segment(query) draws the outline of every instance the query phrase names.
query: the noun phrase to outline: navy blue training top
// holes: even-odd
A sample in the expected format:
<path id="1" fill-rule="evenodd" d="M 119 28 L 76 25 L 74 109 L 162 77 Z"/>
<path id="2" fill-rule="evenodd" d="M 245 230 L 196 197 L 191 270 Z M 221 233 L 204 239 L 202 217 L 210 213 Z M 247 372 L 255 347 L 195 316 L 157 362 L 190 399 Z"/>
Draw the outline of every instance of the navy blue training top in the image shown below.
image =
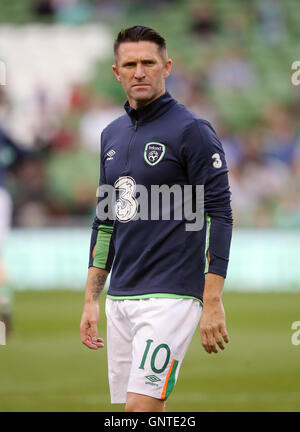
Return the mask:
<path id="1" fill-rule="evenodd" d="M 0 187 L 6 187 L 6 176 L 5 174 L 8 167 L 17 161 L 23 159 L 28 152 L 19 147 L 0 126 Z"/>
<path id="2" fill-rule="evenodd" d="M 210 123 L 202 119 L 179 103 L 167 92 L 147 106 L 136 110 L 130 107 L 128 101 L 124 106 L 126 113 L 108 125 L 101 134 L 100 186 L 108 183 L 126 195 L 119 201 L 119 218 L 99 218 L 95 216 L 91 237 L 89 266 L 93 266 L 111 271 L 110 283 L 108 295 L 118 298 L 129 296 L 179 295 L 193 297 L 202 301 L 206 271 L 226 277 L 229 255 L 232 230 L 232 217 L 226 161 L 221 143 Z M 187 220 L 183 217 L 179 220 L 150 220 L 132 219 L 135 203 L 134 185 L 144 185 L 150 194 L 151 185 L 178 185 L 182 188 L 186 185 L 204 185 L 204 202 L 205 222 L 201 230 L 193 231 L 186 231 Z M 92 253 L 96 244 L 96 251 L 94 258 Z"/>

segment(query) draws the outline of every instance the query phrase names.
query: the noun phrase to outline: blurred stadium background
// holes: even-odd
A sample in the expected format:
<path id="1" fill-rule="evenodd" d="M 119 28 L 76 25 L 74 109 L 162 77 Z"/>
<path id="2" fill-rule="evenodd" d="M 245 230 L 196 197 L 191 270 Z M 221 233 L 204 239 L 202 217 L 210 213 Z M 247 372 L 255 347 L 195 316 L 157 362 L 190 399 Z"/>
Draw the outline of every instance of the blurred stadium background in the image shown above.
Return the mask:
<path id="1" fill-rule="evenodd" d="M 6 346 L 0 346 L 0 411 L 122 411 L 122 406 L 110 405 L 105 352 L 90 352 L 81 345 L 79 333 L 91 222 L 95 208 L 95 193 L 98 180 L 99 140 L 101 130 L 124 110 L 125 95 L 111 73 L 113 39 L 121 28 L 138 24 L 154 27 L 167 39 L 169 55 L 174 63 L 172 74 L 167 81 L 167 88 L 173 96 L 213 124 L 224 146 L 230 172 L 234 225 L 231 259 L 224 297 L 231 343 L 221 355 L 209 357 L 201 347 L 199 333 L 195 335 L 181 371 L 177 386 L 168 403 L 169 411 L 300 411 L 300 346 L 291 345 L 292 323 L 300 319 L 300 88 L 291 84 L 291 64 L 300 58 L 300 6 L 298 1 L 260 0 L 177 1 L 173 0 L 13 0 L 0 2 L 0 59 L 6 67 L 6 85 L 0 85 L 0 162 L 7 173 L 7 186 L 13 201 L 12 229 L 6 240 L 3 255 L 13 296 L 13 328 Z M 8 139 L 29 156 L 19 163 L 15 153 L 4 146 Z M 99 332 L 105 336 L 104 307 Z"/>

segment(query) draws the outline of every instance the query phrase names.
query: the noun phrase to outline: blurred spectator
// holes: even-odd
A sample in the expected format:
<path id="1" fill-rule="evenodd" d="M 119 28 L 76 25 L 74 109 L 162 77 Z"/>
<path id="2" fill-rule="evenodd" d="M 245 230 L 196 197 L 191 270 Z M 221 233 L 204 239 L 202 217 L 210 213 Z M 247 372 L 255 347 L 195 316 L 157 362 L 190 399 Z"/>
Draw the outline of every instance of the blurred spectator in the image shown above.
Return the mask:
<path id="1" fill-rule="evenodd" d="M 242 147 L 241 137 L 237 135 L 232 133 L 225 123 L 223 123 L 218 126 L 218 134 L 222 143 L 222 145 L 226 155 L 226 160 L 229 170 L 233 172 L 236 169 L 240 169 L 245 156 L 244 151 Z"/>
<path id="2" fill-rule="evenodd" d="M 286 27 L 284 13 L 282 5 L 278 0 L 261 0 L 258 2 L 256 2 L 257 8 L 258 22 L 259 22 L 261 34 L 266 42 L 270 44 L 277 44 L 281 42 L 286 36 Z"/>
<path id="3" fill-rule="evenodd" d="M 205 119 L 209 121 L 210 123 L 215 125 L 217 123 L 217 119 L 218 115 L 216 106 L 213 103 L 207 96 L 205 93 L 200 93 L 195 91 L 190 94 L 188 99 L 187 106 L 195 113 L 200 117 Z"/>
<path id="4" fill-rule="evenodd" d="M 38 18 L 53 18 L 55 14 L 55 9 L 54 0 L 35 0 L 34 3 L 33 9 Z"/>
<path id="5" fill-rule="evenodd" d="M 12 207 L 12 201 L 7 188 L 7 176 L 9 169 L 21 162 L 26 158 L 27 154 L 11 137 L 5 129 L 3 122 L 3 118 L 0 118 L 0 321 L 4 321 L 7 331 L 7 335 L 9 335 L 11 330 L 12 302 L 12 292 L 8 285 L 8 281 L 2 255 L 5 239 L 11 225 Z M 6 105 L 7 100 L 3 90 L 1 90 L 0 105 Z"/>
<path id="6" fill-rule="evenodd" d="M 89 106 L 92 100 L 92 94 L 90 89 L 88 86 L 81 83 L 74 83 L 71 87 L 71 89 L 69 101 L 69 106 L 70 110 L 72 110 L 80 112 L 84 112 L 84 110 L 88 109 Z"/>
<path id="7" fill-rule="evenodd" d="M 76 133 L 65 125 L 61 125 L 57 132 L 54 136 L 51 141 L 51 149 L 56 150 L 54 151 L 61 150 L 71 149 L 74 145 L 76 138 Z"/>
<path id="8" fill-rule="evenodd" d="M 33 137 L 33 141 L 32 146 L 35 149 L 40 149 L 48 147 L 55 136 L 59 128 L 59 119 L 57 111 L 51 105 L 48 100 L 47 93 L 44 89 L 39 89 L 36 95 L 36 99 L 35 112 L 33 117 L 32 115 L 31 125 L 31 129 Z"/>
<path id="9" fill-rule="evenodd" d="M 22 166 L 18 173 L 18 180 L 21 185 L 22 183 L 22 190 L 17 189 L 14 196 L 15 208 L 15 221 L 17 225 L 22 227 L 47 226 L 47 197 L 45 193 L 46 188 L 45 163 L 39 154 L 36 157 L 29 160 Z"/>
<path id="10" fill-rule="evenodd" d="M 80 121 L 79 129 L 80 131 L 80 139 L 83 147 L 87 150 L 94 152 L 99 152 L 100 140 L 100 136 L 102 131 L 110 122 L 114 120 L 118 117 L 124 114 L 125 111 L 122 108 L 122 106 L 116 106 L 106 98 L 104 102 L 101 103 L 95 99 L 90 108 L 86 110 Z"/>
<path id="11" fill-rule="evenodd" d="M 252 2 L 245 2 L 241 10 L 241 6 L 236 4 L 237 7 L 234 6 L 226 15 L 225 13 L 222 23 L 222 34 L 227 37 L 236 42 L 243 43 L 247 46 L 247 38 L 249 29 L 251 26 L 253 17 L 252 8 Z"/>
<path id="12" fill-rule="evenodd" d="M 273 104 L 267 108 L 265 113 L 266 127 L 265 135 L 263 141 L 265 153 L 268 158 L 278 160 L 285 164 L 292 165 L 298 143 L 298 139 L 291 113 L 287 111 L 285 107 Z"/>
<path id="13" fill-rule="evenodd" d="M 56 17 L 57 21 L 72 24 L 79 24 L 86 23 L 90 19 L 92 15 L 92 11 L 90 6 L 90 2 L 86 1 L 72 0 L 53 0 L 56 8 Z"/>
<path id="14" fill-rule="evenodd" d="M 205 3 L 197 4 L 193 5 L 190 12 L 191 20 L 191 31 L 197 36 L 201 39 L 206 39 L 214 35 L 218 32 L 219 28 L 215 9 L 212 3 L 204 2 Z"/>
<path id="15" fill-rule="evenodd" d="M 246 91 L 253 87 L 256 82 L 257 77 L 254 69 L 250 62 L 247 59 L 241 45 L 235 45 L 228 49 L 225 55 L 216 57 L 212 63 L 209 78 L 212 87 L 216 90 L 230 91 L 235 90 Z"/>
<path id="16" fill-rule="evenodd" d="M 122 19 L 127 9 L 130 2 L 129 0 L 97 0 L 94 9 L 94 15 L 100 20 L 106 22 L 114 22 L 119 19 Z"/>
<path id="17" fill-rule="evenodd" d="M 186 68 L 183 63 L 179 63 L 175 66 L 177 67 L 172 70 L 172 72 L 166 80 L 166 87 L 171 94 L 179 101 L 184 104 L 187 102 L 191 95 L 193 88 L 193 82 L 192 77 L 187 74 Z"/>

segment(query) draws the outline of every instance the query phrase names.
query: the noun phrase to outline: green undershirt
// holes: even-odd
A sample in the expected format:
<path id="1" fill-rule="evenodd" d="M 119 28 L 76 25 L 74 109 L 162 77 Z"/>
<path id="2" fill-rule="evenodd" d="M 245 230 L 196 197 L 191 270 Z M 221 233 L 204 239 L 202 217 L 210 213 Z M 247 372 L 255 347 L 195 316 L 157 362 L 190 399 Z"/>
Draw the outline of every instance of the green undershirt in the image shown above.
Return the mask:
<path id="1" fill-rule="evenodd" d="M 136 295 L 128 296 L 114 296 L 107 294 L 107 297 L 113 300 L 135 300 L 139 299 L 156 298 L 190 298 L 194 299 L 198 301 L 203 305 L 203 302 L 199 299 L 195 297 L 186 295 L 173 294 L 165 293 L 153 293 L 149 294 Z"/>

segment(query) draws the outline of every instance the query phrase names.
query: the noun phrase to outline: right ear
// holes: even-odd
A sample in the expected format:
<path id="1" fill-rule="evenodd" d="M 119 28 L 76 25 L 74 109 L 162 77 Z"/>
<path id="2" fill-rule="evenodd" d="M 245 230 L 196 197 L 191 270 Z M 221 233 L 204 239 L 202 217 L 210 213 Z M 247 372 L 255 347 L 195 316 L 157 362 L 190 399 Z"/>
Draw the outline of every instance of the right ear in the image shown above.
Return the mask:
<path id="1" fill-rule="evenodd" d="M 117 66 L 116 65 L 112 65 L 112 69 L 115 76 L 118 81 L 121 82 L 120 76 L 118 72 Z"/>
<path id="2" fill-rule="evenodd" d="M 169 76 L 171 71 L 172 65 L 172 60 L 170 59 L 168 59 L 164 67 L 164 75 L 163 75 L 165 79 Z"/>

